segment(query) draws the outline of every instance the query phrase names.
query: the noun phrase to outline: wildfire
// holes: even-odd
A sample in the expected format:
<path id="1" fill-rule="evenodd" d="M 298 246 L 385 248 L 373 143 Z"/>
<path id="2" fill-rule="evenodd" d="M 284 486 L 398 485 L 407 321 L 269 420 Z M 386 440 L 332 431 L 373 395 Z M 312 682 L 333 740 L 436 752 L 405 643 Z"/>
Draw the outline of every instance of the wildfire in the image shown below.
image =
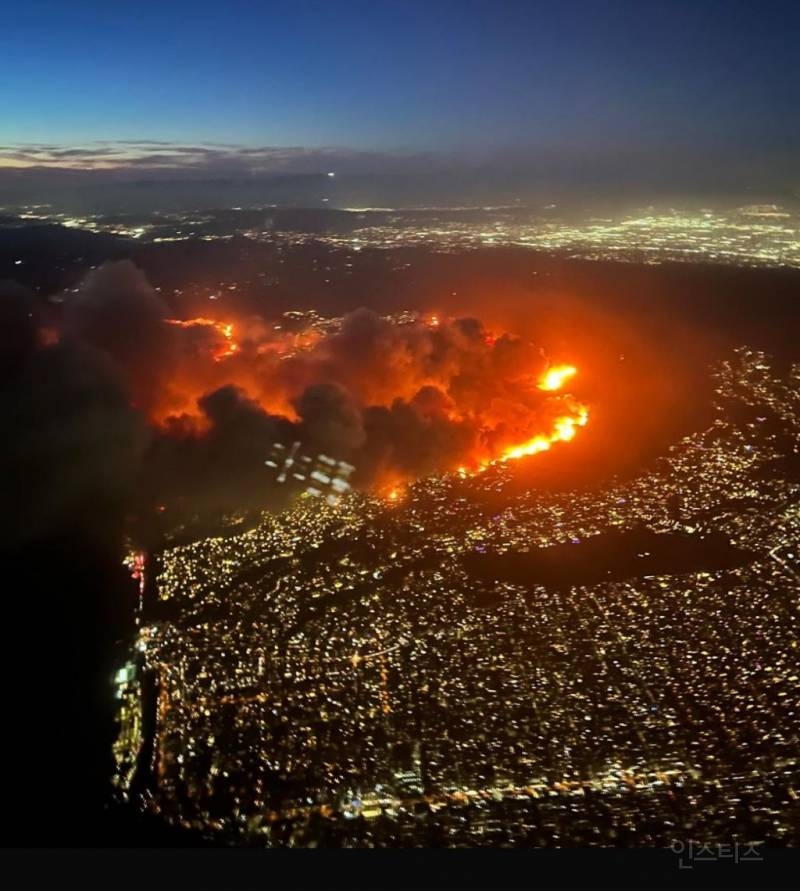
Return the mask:
<path id="1" fill-rule="evenodd" d="M 182 328 L 205 327 L 211 327 L 222 336 L 224 342 L 213 354 L 214 360 L 218 362 L 232 356 L 239 350 L 239 346 L 234 339 L 234 327 L 232 323 L 222 322 L 207 318 L 201 317 L 187 320 L 169 319 L 165 320 L 168 324 Z"/>
<path id="2" fill-rule="evenodd" d="M 383 500 L 391 504 L 397 504 L 405 499 L 407 491 L 406 487 L 407 483 L 395 478 L 392 482 L 386 481 L 376 490 L 376 494 Z"/>
<path id="3" fill-rule="evenodd" d="M 511 370 L 498 346 L 498 335 L 482 327 L 481 339 L 464 336 L 465 330 L 443 315 L 429 313 L 417 317 L 416 328 L 400 323 L 389 337 L 383 322 L 349 328 L 326 330 L 313 326 L 298 332 L 256 319 L 226 321 L 205 317 L 166 320 L 168 324 L 195 334 L 182 352 L 170 385 L 151 409 L 151 420 L 170 431 L 169 419 L 177 417 L 176 431 L 191 431 L 199 440 L 216 421 L 207 415 L 202 396 L 231 384 L 268 414 L 283 417 L 289 424 L 299 424 L 298 399 L 323 371 L 347 391 L 356 411 L 383 406 L 386 414 L 376 414 L 376 430 L 403 417 L 393 415 L 397 402 L 421 430 L 473 427 L 473 434 L 447 454 L 437 458 L 463 479 L 478 474 L 490 467 L 550 450 L 557 443 L 569 443 L 588 422 L 588 409 L 566 390 L 578 370 L 573 364 L 551 364 L 541 374 L 541 355 L 533 345 L 508 336 L 520 351 Z M 371 490 L 387 503 L 399 505 L 407 498 L 406 486 L 415 473 L 411 466 L 399 473 L 390 450 L 382 483 Z M 462 388 L 451 386 L 473 362 L 486 376 L 477 380 L 474 395 L 463 396 Z M 424 358 L 440 339 L 451 360 L 431 368 Z M 342 345 L 379 342 L 381 349 L 366 349 L 370 358 L 361 369 L 358 350 Z M 438 331 L 435 340 L 425 341 L 425 329 Z M 241 353 L 239 360 L 222 366 L 214 365 Z"/>
<path id="4" fill-rule="evenodd" d="M 479 469 L 484 470 L 491 465 L 534 455 L 549 450 L 553 444 L 560 442 L 569 442 L 575 437 L 578 427 L 584 427 L 588 422 L 588 407 L 579 404 L 573 413 L 560 416 L 555 420 L 550 433 L 537 435 L 525 442 L 507 447 L 496 459 L 483 463 Z M 541 377 L 538 384 L 540 389 L 548 391 L 558 391 L 567 380 L 577 373 L 577 369 L 570 365 L 550 367 Z M 457 469 L 460 476 L 464 476 L 464 467 Z"/>
<path id="5" fill-rule="evenodd" d="M 237 343 L 233 339 L 233 323 L 224 323 L 219 329 L 227 342 L 227 348 L 221 352 L 218 352 L 215 356 L 216 361 L 229 357 L 236 353 L 239 348 Z"/>
<path id="6" fill-rule="evenodd" d="M 552 391 L 559 390 L 566 381 L 577 373 L 577 369 L 573 366 L 569 365 L 553 366 L 547 370 L 540 380 L 538 385 L 541 390 Z"/>
<path id="7" fill-rule="evenodd" d="M 517 459 L 549 450 L 554 443 L 561 442 L 567 442 L 573 439 L 576 433 L 576 427 L 585 426 L 588 422 L 588 410 L 584 407 L 580 407 L 575 415 L 568 415 L 560 417 L 554 422 L 553 429 L 549 435 L 539 435 L 524 443 L 506 449 L 498 460 L 502 462 Z"/>

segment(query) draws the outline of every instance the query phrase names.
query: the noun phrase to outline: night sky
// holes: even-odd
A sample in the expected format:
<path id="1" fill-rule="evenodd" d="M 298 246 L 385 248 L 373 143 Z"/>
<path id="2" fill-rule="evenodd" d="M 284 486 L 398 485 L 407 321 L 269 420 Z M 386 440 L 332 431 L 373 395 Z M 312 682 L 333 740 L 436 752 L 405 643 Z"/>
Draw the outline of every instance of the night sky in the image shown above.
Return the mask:
<path id="1" fill-rule="evenodd" d="M 672 157 L 704 158 L 737 169 L 763 165 L 797 186 L 796 156 L 800 155 L 800 3 L 717 0 L 538 2 L 534 0 L 351 0 L 347 2 L 204 0 L 120 4 L 99 0 L 6 2 L 0 111 L 0 166 L 76 166 L 236 164 L 263 169 L 321 170 L 329 165 L 320 149 L 329 148 L 331 166 L 391 168 L 393 164 L 425 165 L 432 154 L 517 164 L 538 156 L 645 158 L 663 166 Z"/>

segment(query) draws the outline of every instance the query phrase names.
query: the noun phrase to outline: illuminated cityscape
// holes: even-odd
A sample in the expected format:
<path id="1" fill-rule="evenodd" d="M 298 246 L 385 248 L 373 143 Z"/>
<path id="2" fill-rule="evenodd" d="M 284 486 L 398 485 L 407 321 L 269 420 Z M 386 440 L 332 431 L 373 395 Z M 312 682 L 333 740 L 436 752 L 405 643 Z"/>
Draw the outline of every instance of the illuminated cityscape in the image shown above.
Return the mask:
<path id="1" fill-rule="evenodd" d="M 2 841 L 33 888 L 85 882 L 98 864 L 109 884 L 141 888 L 169 881 L 199 891 L 269 883 L 474 888 L 703 886 L 795 887 L 774 882 L 800 846 L 800 6 L 797 0 L 304 0 L 297 2 L 26 0 L 3 15 L 5 90 L 0 90 L 0 534 L 4 586 Z"/>
<path id="2" fill-rule="evenodd" d="M 678 830 L 687 837 L 780 843 L 798 832 L 797 584 L 798 488 L 796 468 L 800 412 L 800 369 L 778 378 L 763 354 L 742 350 L 716 370 L 717 417 L 709 428 L 678 443 L 652 471 L 599 492 L 510 492 L 514 466 L 501 463 L 476 476 L 448 475 L 419 481 L 390 502 L 351 493 L 334 507 L 309 498 L 242 535 L 204 540 L 165 552 L 154 564 L 154 601 L 146 607 L 132 660 L 120 674 L 119 788 L 168 822 L 271 845 L 564 844 L 668 845 Z M 152 746 L 141 748 L 142 708 L 155 713 Z"/>
<path id="3" fill-rule="evenodd" d="M 642 263 L 697 262 L 778 267 L 800 267 L 800 215 L 796 209 L 768 204 L 725 209 L 644 208 L 640 212 L 602 216 L 585 213 L 562 214 L 556 205 L 536 208 L 492 207 L 445 211 L 437 208 L 404 209 L 346 209 L 330 220 L 324 210 L 296 215 L 301 222 L 282 224 L 274 208 L 253 208 L 211 212 L 75 216 L 47 207 L 5 208 L 12 220 L 56 223 L 65 227 L 113 235 L 144 242 L 161 243 L 200 239 L 212 242 L 241 237 L 255 241 L 289 245 L 319 243 L 347 250 L 382 249 L 422 246 L 440 251 L 453 252 L 490 247 L 521 247 L 574 259 L 607 260 Z"/>

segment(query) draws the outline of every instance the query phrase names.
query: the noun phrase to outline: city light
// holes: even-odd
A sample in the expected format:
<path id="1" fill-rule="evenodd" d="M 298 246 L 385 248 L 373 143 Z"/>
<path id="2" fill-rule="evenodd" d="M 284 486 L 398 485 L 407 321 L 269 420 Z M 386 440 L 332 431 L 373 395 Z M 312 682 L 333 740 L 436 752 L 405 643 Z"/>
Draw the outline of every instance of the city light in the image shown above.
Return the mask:
<path id="1" fill-rule="evenodd" d="M 423 829 L 411 815 L 422 803 L 452 843 L 478 843 L 494 819 L 505 819 L 511 833 L 523 832 L 505 803 L 564 822 L 587 792 L 615 802 L 608 832 L 644 825 L 646 812 L 666 822 L 677 799 L 716 832 L 714 794 L 761 796 L 749 765 L 788 780 L 797 763 L 785 731 L 797 678 L 793 608 L 783 594 L 798 572 L 798 513 L 785 507 L 793 485 L 791 479 L 762 472 L 777 456 L 772 435 L 756 419 L 771 411 L 795 437 L 800 430 L 796 378 L 779 379 L 761 353 L 742 350 L 716 371 L 717 414 L 711 426 L 676 443 L 659 467 L 596 490 L 511 492 L 511 464 L 498 460 L 476 477 L 465 470 L 387 489 L 383 498 L 350 492 L 335 505 L 302 500 L 280 517 L 265 515 L 257 527 L 238 536 L 209 538 L 165 551 L 155 585 L 172 618 L 140 629 L 144 665 L 159 683 L 154 741 L 158 774 L 150 808 L 175 824 L 190 817 L 211 832 L 218 832 L 214 789 L 226 789 L 246 821 L 223 824 L 251 841 L 269 842 L 276 821 L 289 820 L 302 844 L 310 817 L 324 819 L 343 839 L 387 831 L 411 844 Z M 117 750 L 123 789 L 141 742 L 137 674 L 119 673 L 121 728 Z M 567 441 L 589 418 L 584 408 L 557 420 L 552 437 Z M 270 799 L 272 772 L 302 775 L 280 801 Z M 385 829 L 336 822 L 336 816 L 386 817 Z M 617 562 L 585 564 L 584 545 L 602 554 L 605 539 Z M 789 832 L 785 810 L 773 809 L 768 820 L 777 838 Z M 730 500 L 746 498 L 759 512 L 748 517 L 729 511 Z M 549 437 L 513 448 L 518 457 L 550 447 Z M 503 507 L 481 510 L 484 497 L 505 491 Z M 371 756 L 354 766 L 349 759 L 356 740 Z M 477 806 L 481 813 L 467 826 L 451 818 Z M 515 578 L 510 556 L 526 560 L 527 575 Z M 564 553 L 548 570 L 537 555 Z M 630 565 L 619 571 L 619 553 L 630 548 Z M 289 733 L 281 729 L 287 708 L 294 717 Z M 678 707 L 691 694 L 691 720 Z M 403 523 L 391 519 L 402 496 Z M 572 839 L 581 829 L 559 822 Z"/>

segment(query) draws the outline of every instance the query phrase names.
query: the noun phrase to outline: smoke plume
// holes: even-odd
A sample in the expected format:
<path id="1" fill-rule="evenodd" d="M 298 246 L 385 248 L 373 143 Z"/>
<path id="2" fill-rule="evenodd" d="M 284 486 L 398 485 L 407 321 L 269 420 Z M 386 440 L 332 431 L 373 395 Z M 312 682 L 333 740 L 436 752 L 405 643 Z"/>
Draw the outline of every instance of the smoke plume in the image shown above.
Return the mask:
<path id="1" fill-rule="evenodd" d="M 64 295 L 57 336 L 44 343 L 31 296 L 6 289 L 3 362 L 5 412 L 20 418 L 4 456 L 21 493 L 34 492 L 25 522 L 51 522 L 75 509 L 77 500 L 87 512 L 98 499 L 123 500 L 135 476 L 141 509 L 224 511 L 273 503 L 264 463 L 274 443 L 299 441 L 311 453 L 323 452 L 356 465 L 354 483 L 369 489 L 463 466 L 474 468 L 551 429 L 559 417 L 576 413 L 571 397 L 542 391 L 537 384 L 548 363 L 539 347 L 511 334 L 489 332 L 477 318 L 384 317 L 364 308 L 336 320 L 313 319 L 292 325 L 267 317 L 179 319 L 132 262 L 105 263 L 91 272 L 77 290 Z"/>

